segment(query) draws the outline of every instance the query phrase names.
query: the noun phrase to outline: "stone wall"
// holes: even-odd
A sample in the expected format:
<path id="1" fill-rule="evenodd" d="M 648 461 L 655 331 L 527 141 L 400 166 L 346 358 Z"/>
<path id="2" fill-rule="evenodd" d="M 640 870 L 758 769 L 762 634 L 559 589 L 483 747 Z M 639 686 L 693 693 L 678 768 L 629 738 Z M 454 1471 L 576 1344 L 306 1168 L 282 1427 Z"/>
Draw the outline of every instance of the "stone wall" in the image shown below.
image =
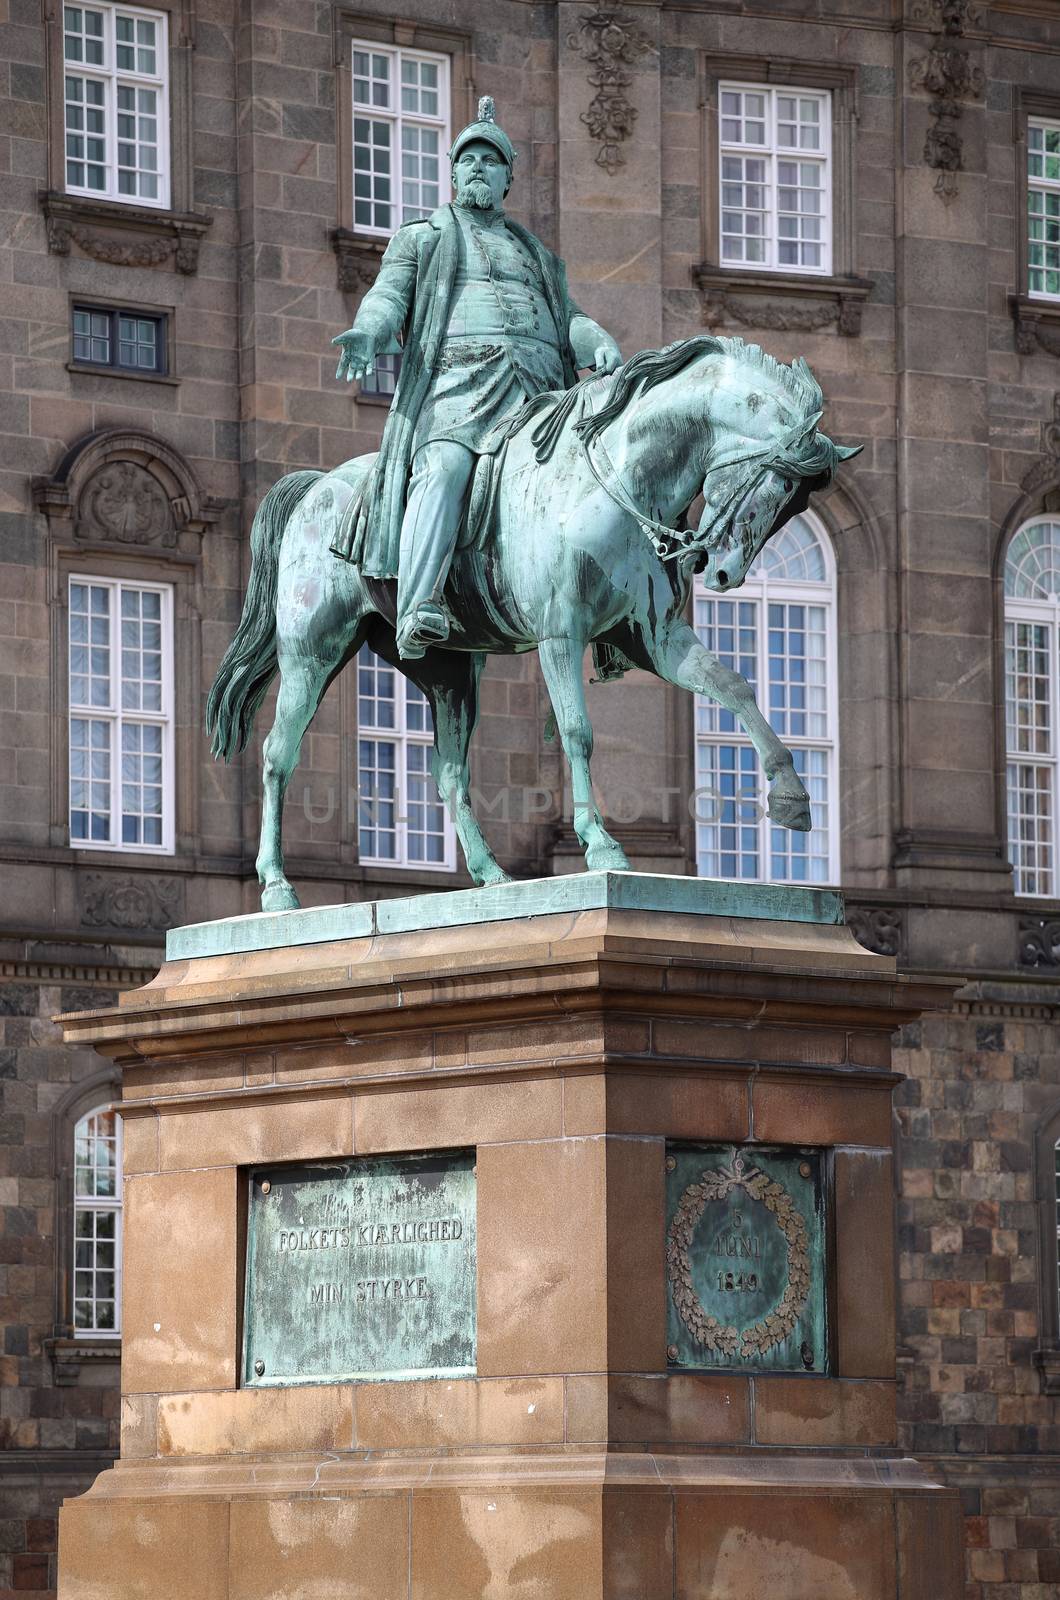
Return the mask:
<path id="1" fill-rule="evenodd" d="M 142 967 L 100 974 L 74 965 L 54 966 L 43 979 L 44 964 L 10 960 L 0 963 L 0 1323 L 4 1332 L 0 1359 L 0 1594 L 47 1594 L 55 1587 L 56 1512 L 63 1498 L 82 1492 L 118 1449 L 120 1349 L 95 1340 L 76 1346 L 70 1337 L 72 1311 L 69 1281 L 60 1265 L 74 1224 L 63 1174 L 69 1177 L 70 1157 L 58 1141 L 73 1128 L 64 1108 L 75 1106 L 80 1092 L 95 1082 L 101 1099 L 117 1078 L 95 1051 L 65 1047 L 53 1018 L 58 1012 L 115 1003 L 119 987 L 141 982 L 148 974 Z"/>
<path id="2" fill-rule="evenodd" d="M 962 1492 L 967 1516 L 969 1600 L 1040 1600 L 1060 1581 L 1060 1390 L 1042 1393 L 1044 1375 L 1037 1364 L 1048 1297 L 1056 1295 L 1056 1256 L 1046 1253 L 1043 1209 L 1056 1228 L 1054 1163 L 1036 1159 L 1039 1130 L 1060 1113 L 1060 1074 L 1055 993 L 1042 986 L 1019 1002 L 996 983 L 987 997 L 959 998 L 953 1015 L 929 1017 L 899 1033 L 895 1069 L 908 1075 L 896 1096 L 901 1180 L 898 1205 L 900 1441 L 916 1457 L 929 1460 Z"/>

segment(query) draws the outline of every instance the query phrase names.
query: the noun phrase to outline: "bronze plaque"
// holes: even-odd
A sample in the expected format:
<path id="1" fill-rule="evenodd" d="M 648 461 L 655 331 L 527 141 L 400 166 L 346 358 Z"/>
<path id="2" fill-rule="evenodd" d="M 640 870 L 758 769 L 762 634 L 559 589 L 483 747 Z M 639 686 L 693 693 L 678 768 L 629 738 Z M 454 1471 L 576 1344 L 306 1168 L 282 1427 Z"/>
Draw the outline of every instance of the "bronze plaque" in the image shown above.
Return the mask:
<path id="1" fill-rule="evenodd" d="M 473 1152 L 400 1157 L 371 1157 L 254 1169 L 250 1172 L 243 1353 L 243 1384 L 257 1387 L 372 1378 L 403 1379 L 465 1375 L 475 1371 L 476 1323 L 475 1191 Z"/>
<path id="2" fill-rule="evenodd" d="M 674 1366 L 697 1368 L 737 1368 L 824 1373 L 829 1372 L 827 1153 L 821 1150 L 752 1146 L 741 1147 L 671 1144 L 667 1150 L 668 1360 Z"/>

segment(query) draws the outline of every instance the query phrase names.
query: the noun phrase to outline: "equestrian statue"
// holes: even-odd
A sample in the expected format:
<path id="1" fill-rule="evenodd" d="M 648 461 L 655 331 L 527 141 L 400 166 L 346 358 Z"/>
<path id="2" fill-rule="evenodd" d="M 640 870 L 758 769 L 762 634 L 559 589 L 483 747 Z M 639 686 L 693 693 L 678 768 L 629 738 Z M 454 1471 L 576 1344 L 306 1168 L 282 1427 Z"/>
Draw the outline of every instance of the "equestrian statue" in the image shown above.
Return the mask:
<path id="1" fill-rule="evenodd" d="M 378 454 L 353 459 L 331 472 L 297 471 L 282 477 L 261 500 L 251 531 L 252 568 L 241 621 L 209 693 L 206 717 L 215 755 L 230 759 L 245 746 L 269 683 L 280 673 L 275 718 L 263 746 L 263 803 L 257 867 L 263 910 L 293 909 L 300 903 L 283 870 L 282 803 L 307 729 L 331 680 L 366 644 L 425 692 L 434 720 L 433 774 L 476 884 L 508 882 L 473 815 L 468 754 L 478 712 L 478 685 L 487 655 L 537 650 L 572 779 L 574 823 L 590 869 L 629 870 L 624 851 L 603 825 L 589 777 L 593 740 L 583 687 L 583 659 L 591 645 L 598 678 L 615 679 L 634 666 L 717 701 L 742 721 L 766 772 L 772 821 L 803 832 L 810 828 L 809 799 L 788 751 L 759 709 L 749 683 L 703 647 L 685 617 L 694 577 L 719 594 L 739 586 L 764 545 L 858 449 L 838 446 L 819 430 L 823 395 L 803 359 L 786 365 L 737 338 L 698 336 L 623 361 L 616 342 L 570 299 L 563 263 L 503 211 L 517 156 L 487 96 L 450 150 L 454 202 L 397 229 L 351 329 L 337 336 L 339 379 L 370 375 L 379 356 L 401 352 L 397 384 Z M 688 511 L 702 495 L 703 513 L 689 526 Z"/>

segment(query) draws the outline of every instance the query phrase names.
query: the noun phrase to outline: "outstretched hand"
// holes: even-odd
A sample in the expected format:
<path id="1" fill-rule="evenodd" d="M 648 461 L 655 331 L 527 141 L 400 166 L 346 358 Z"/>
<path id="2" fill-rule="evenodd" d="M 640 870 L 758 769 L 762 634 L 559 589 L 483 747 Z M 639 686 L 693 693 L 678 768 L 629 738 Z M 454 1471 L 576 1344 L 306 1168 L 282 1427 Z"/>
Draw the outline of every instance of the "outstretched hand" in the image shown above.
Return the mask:
<path id="1" fill-rule="evenodd" d="M 375 359 L 378 353 L 373 339 L 367 332 L 353 328 L 333 338 L 331 342 L 340 347 L 340 355 L 335 377 L 340 380 L 345 377 L 347 382 L 361 379 L 375 370 Z"/>

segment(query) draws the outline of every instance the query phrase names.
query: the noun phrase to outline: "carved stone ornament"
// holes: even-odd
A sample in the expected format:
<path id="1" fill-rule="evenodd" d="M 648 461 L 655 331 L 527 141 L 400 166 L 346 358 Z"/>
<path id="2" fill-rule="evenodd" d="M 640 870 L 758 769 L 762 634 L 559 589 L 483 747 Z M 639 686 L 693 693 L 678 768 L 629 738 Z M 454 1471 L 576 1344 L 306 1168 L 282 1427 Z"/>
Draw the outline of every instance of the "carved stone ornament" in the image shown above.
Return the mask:
<path id="1" fill-rule="evenodd" d="M 961 34 L 966 28 L 977 29 L 985 28 L 987 23 L 988 7 L 984 0 L 907 0 L 906 19 L 912 25 L 922 24 L 935 32 Z"/>
<path id="2" fill-rule="evenodd" d="M 171 260 L 175 269 L 185 276 L 197 273 L 200 242 L 212 219 L 206 215 L 173 213 L 46 192 L 41 198 L 49 252 L 68 256 L 73 245 L 93 259 L 112 265 L 155 268 Z"/>
<path id="3" fill-rule="evenodd" d="M 54 525 L 69 520 L 75 538 L 79 541 L 174 547 L 185 532 L 201 535 L 218 516 L 218 508 L 203 495 L 187 462 L 170 446 L 146 434 L 116 428 L 87 436 L 64 455 L 54 475 L 32 479 L 34 503 Z"/>
<path id="4" fill-rule="evenodd" d="M 780 280 L 775 275 L 739 274 L 703 264 L 693 269 L 693 277 L 700 292 L 703 324 L 713 331 L 732 323 L 762 331 L 811 333 L 833 325 L 841 336 L 856 337 L 861 331 L 863 305 L 872 289 L 871 281 L 858 279 Z"/>
<path id="5" fill-rule="evenodd" d="M 108 873 L 86 873 L 81 882 L 81 925 L 102 928 L 109 927 L 140 931 L 163 931 L 176 926 L 180 915 L 181 883 L 179 879 L 116 877 Z"/>
<path id="6" fill-rule="evenodd" d="M 597 91 L 580 120 L 588 127 L 591 138 L 600 145 L 595 162 L 612 176 L 625 162 L 619 146 L 632 136 L 638 112 L 627 97 L 626 91 L 632 84 L 634 75 L 628 70 L 638 57 L 652 48 L 649 38 L 617 9 L 599 8 L 580 17 L 578 28 L 567 34 L 567 45 L 589 63 L 588 84 Z"/>
<path id="7" fill-rule="evenodd" d="M 386 246 L 386 241 L 370 239 L 358 236 L 348 229 L 336 228 L 330 233 L 329 238 L 337 259 L 337 286 L 344 294 L 357 295 L 366 290 L 375 281 Z"/>
<path id="8" fill-rule="evenodd" d="M 1041 458 L 1027 473 L 1021 481 L 1021 489 L 1028 494 L 1036 494 L 1049 485 L 1060 481 L 1060 389 L 1053 394 L 1052 419 L 1041 424 Z"/>
<path id="9" fill-rule="evenodd" d="M 730 1357 L 762 1355 L 788 1338 L 795 1328 L 805 1306 L 810 1288 L 809 1242 L 804 1218 L 782 1185 L 756 1167 L 744 1168 L 742 1154 L 735 1152 L 730 1168 L 705 1169 L 699 1181 L 688 1186 L 671 1223 L 667 1245 L 668 1282 L 674 1305 L 693 1338 L 712 1353 Z M 747 1327 L 726 1326 L 705 1311 L 693 1286 L 690 1253 L 694 1234 L 708 1202 L 726 1199 L 734 1189 L 739 1189 L 770 1213 L 787 1242 L 788 1281 L 778 1302 L 765 1316 Z"/>
<path id="10" fill-rule="evenodd" d="M 985 72 L 959 45 L 944 42 L 962 36 L 971 10 L 968 0 L 942 0 L 932 11 L 940 37 L 927 55 L 911 63 L 910 86 L 932 96 L 930 110 L 934 121 L 928 130 L 923 153 L 925 164 L 939 173 L 933 188 L 946 205 L 958 194 L 958 173 L 963 167 L 963 141 L 958 126 L 962 113 L 961 101 L 980 98 L 985 88 Z"/>
<path id="11" fill-rule="evenodd" d="M 117 461 L 100 468 L 86 485 L 79 503 L 79 522 L 89 534 L 122 543 L 142 545 L 152 543 L 171 546 L 177 541 L 173 511 L 160 483 L 143 467 L 131 461 Z"/>
<path id="12" fill-rule="evenodd" d="M 1060 356 L 1060 316 L 1055 305 L 1023 296 L 1010 296 L 1010 303 L 1015 321 L 1015 340 L 1017 352 L 1024 356 L 1033 356 L 1040 350 L 1054 356 Z"/>
<path id="13" fill-rule="evenodd" d="M 897 908 L 887 907 L 852 906 L 848 904 L 846 911 L 846 922 L 858 943 L 868 950 L 881 955 L 896 957 L 901 953 L 903 932 L 901 912 Z"/>
<path id="14" fill-rule="evenodd" d="M 1018 932 L 1020 966 L 1032 968 L 1060 968 L 1060 920 L 1033 916 L 1020 917 Z"/>

